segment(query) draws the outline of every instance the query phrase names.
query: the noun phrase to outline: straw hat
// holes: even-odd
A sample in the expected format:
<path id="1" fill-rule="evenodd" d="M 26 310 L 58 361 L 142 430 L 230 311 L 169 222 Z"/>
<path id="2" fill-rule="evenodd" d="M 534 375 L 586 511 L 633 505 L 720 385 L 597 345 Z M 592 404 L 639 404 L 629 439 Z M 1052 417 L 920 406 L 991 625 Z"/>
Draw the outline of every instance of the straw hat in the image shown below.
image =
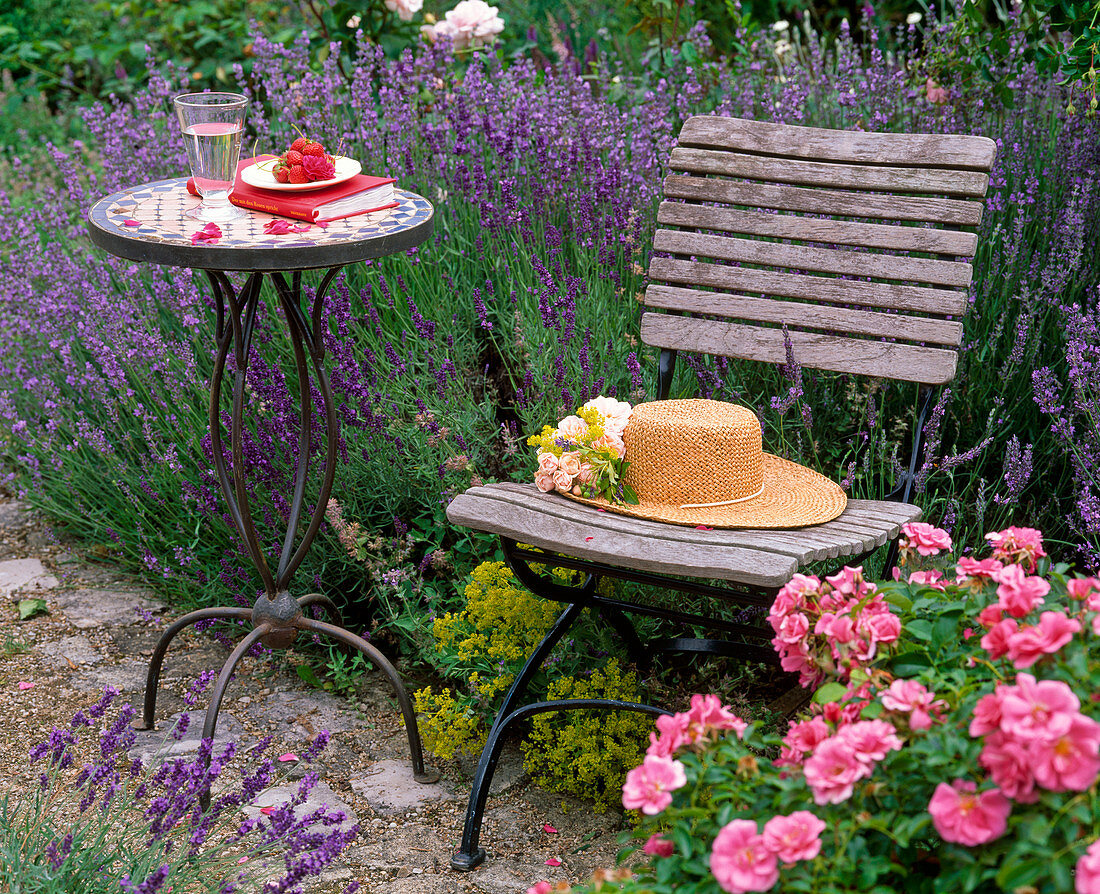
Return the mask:
<path id="1" fill-rule="evenodd" d="M 629 465 L 624 479 L 638 493 L 639 505 L 612 504 L 601 498 L 589 499 L 566 494 L 569 498 L 621 514 L 676 524 L 722 528 L 791 528 L 823 523 L 839 516 L 846 506 L 846 495 L 836 483 L 805 467 L 763 452 L 760 422 L 752 411 L 734 404 L 710 400 L 666 400 L 635 405 L 623 435 Z"/>

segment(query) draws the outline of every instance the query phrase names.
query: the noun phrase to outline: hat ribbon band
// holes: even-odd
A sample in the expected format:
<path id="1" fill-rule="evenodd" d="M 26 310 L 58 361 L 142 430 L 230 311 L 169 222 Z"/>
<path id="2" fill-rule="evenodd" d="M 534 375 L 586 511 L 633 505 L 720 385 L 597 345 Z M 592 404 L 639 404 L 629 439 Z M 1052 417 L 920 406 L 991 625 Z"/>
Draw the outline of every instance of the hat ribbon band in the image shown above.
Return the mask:
<path id="1" fill-rule="evenodd" d="M 762 494 L 764 487 L 763 482 L 760 488 L 754 493 L 744 497 L 726 501 L 709 503 L 695 504 L 684 504 L 678 507 L 682 510 L 692 508 L 705 508 L 718 507 L 735 504 L 754 499 Z"/>

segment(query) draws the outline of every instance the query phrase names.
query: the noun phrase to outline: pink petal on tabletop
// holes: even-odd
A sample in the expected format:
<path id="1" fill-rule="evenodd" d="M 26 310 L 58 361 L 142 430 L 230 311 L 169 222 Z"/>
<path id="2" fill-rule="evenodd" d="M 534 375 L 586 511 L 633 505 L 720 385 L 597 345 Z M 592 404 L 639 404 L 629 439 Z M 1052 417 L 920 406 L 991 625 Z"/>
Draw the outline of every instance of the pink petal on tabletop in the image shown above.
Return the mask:
<path id="1" fill-rule="evenodd" d="M 287 221 L 279 219 L 273 219 L 264 224 L 264 233 L 270 235 L 281 235 L 286 234 L 292 231 L 292 227 Z"/>
<path id="2" fill-rule="evenodd" d="M 545 865 L 557 867 L 562 865 L 562 861 L 559 858 L 553 857 L 545 860 Z"/>
<path id="3" fill-rule="evenodd" d="M 307 223 L 303 223 L 292 227 L 292 231 L 296 233 L 302 233 L 306 232 L 311 228 L 311 224 Z"/>
<path id="4" fill-rule="evenodd" d="M 123 225 L 127 227 L 140 227 L 142 222 L 132 219 L 128 219 L 123 221 Z"/>
<path id="5" fill-rule="evenodd" d="M 586 543 L 587 542 L 592 541 L 594 538 L 591 536 L 589 536 L 585 538 Z"/>
<path id="6" fill-rule="evenodd" d="M 214 223 L 211 222 L 191 236 L 192 244 L 207 243 L 212 244 L 217 242 L 223 234 L 219 227 Z"/>
<path id="7" fill-rule="evenodd" d="M 544 824 L 543 831 L 548 834 L 558 834 L 558 830 L 550 824 Z"/>
<path id="8" fill-rule="evenodd" d="M 296 761 L 300 759 L 296 754 L 292 753 L 286 753 L 280 756 L 276 759 L 281 762 Z"/>
<path id="9" fill-rule="evenodd" d="M 703 525 L 697 525 L 694 529 L 699 530 L 707 531 L 714 530 L 714 528 L 709 526 Z"/>
<path id="10" fill-rule="evenodd" d="M 25 691 L 34 688 L 36 684 L 34 682 L 20 681 L 18 683 L 18 689 L 21 691 Z"/>

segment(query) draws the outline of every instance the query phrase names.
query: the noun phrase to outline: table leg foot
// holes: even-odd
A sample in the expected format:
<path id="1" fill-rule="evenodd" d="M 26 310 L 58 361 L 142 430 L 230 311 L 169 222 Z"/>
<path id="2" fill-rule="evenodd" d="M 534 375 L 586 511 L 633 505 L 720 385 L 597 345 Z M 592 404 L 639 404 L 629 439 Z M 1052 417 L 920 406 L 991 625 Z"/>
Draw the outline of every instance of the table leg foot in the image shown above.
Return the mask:
<path id="1" fill-rule="evenodd" d="M 480 847 L 469 853 L 465 853 L 461 851 L 456 852 L 451 858 L 450 863 L 452 869 L 459 871 L 471 871 L 481 865 L 486 860 L 486 851 Z"/>

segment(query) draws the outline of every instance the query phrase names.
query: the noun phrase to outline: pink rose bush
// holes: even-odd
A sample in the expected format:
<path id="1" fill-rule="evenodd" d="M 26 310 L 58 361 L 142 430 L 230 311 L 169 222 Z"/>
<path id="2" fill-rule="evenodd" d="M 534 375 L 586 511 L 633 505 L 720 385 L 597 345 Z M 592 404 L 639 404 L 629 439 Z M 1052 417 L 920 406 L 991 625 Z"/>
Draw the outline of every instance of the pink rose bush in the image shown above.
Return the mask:
<path id="1" fill-rule="evenodd" d="M 1076 575 L 1050 562 L 1038 531 L 1016 527 L 989 535 L 990 555 L 952 560 L 948 535 L 928 525 L 907 527 L 901 549 L 907 572 L 886 583 L 872 583 L 855 567 L 822 578 L 798 575 L 778 594 L 768 618 L 782 665 L 816 690 L 810 708 L 779 733 L 739 717 L 714 696 L 695 695 L 687 712 L 658 718 L 644 762 L 628 775 L 622 803 L 644 814 L 636 835 L 648 860 L 614 890 L 645 892 L 857 891 L 934 892 L 1007 891 L 1100 893 L 1100 654 L 1097 644 L 1100 578 Z M 921 575 L 923 561 L 937 563 L 936 587 Z"/>
<path id="2" fill-rule="evenodd" d="M 433 24 L 423 26 L 421 30 L 424 36 L 433 41 L 442 38 L 448 38 L 456 50 L 475 49 L 482 46 L 494 43 L 498 35 L 503 31 L 504 23 L 498 12 L 498 7 L 491 6 L 483 0 L 461 0 L 454 8 L 445 13 L 444 19 Z"/>
<path id="3" fill-rule="evenodd" d="M 599 396 L 579 407 L 575 413 L 560 420 L 556 427 L 545 426 L 539 434 L 528 438 L 527 444 L 536 448 L 535 484 L 544 494 L 555 491 L 589 498 L 600 496 L 612 502 L 638 504 L 637 494 L 622 480 L 628 465 L 623 435 L 632 410 L 630 404 L 609 397 Z"/>

